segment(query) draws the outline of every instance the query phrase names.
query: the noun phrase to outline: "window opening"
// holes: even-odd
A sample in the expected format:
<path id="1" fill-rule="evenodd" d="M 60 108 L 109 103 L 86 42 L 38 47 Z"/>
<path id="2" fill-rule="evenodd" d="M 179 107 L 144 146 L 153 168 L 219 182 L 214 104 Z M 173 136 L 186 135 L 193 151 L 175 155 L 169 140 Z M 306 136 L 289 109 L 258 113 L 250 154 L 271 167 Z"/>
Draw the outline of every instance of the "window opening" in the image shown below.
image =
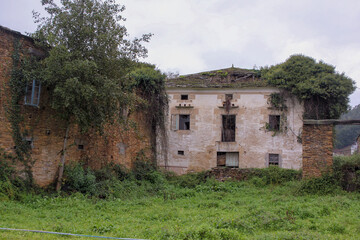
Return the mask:
<path id="1" fill-rule="evenodd" d="M 38 106 L 40 97 L 41 85 L 39 81 L 33 80 L 32 82 L 28 83 L 27 87 L 26 85 L 25 102 L 24 100 L 26 106 L 27 105 Z"/>
<path id="2" fill-rule="evenodd" d="M 279 131 L 280 129 L 280 115 L 269 115 L 269 130 L 274 131 Z"/>
<path id="3" fill-rule="evenodd" d="M 234 167 L 238 168 L 239 166 L 239 152 L 217 152 L 217 166 L 222 167 L 220 166 L 227 167 Z"/>
<path id="4" fill-rule="evenodd" d="M 269 154 L 269 166 L 271 165 L 275 166 L 279 166 L 279 154 Z"/>
<path id="5" fill-rule="evenodd" d="M 178 155 L 184 155 L 184 151 L 178 151 Z"/>
<path id="6" fill-rule="evenodd" d="M 79 150 L 83 150 L 84 149 L 84 145 L 80 144 L 79 143 L 78 148 Z"/>
<path id="7" fill-rule="evenodd" d="M 222 115 L 222 137 L 221 141 L 224 142 L 235 142 L 235 137 L 236 119 L 236 115 Z"/>
<path id="8" fill-rule="evenodd" d="M 190 130 L 190 115 L 179 115 L 179 130 Z"/>
<path id="9" fill-rule="evenodd" d="M 181 100 L 188 100 L 188 95 L 181 95 Z"/>
<path id="10" fill-rule="evenodd" d="M 233 98 L 233 94 L 225 94 L 225 100 L 232 100 Z"/>

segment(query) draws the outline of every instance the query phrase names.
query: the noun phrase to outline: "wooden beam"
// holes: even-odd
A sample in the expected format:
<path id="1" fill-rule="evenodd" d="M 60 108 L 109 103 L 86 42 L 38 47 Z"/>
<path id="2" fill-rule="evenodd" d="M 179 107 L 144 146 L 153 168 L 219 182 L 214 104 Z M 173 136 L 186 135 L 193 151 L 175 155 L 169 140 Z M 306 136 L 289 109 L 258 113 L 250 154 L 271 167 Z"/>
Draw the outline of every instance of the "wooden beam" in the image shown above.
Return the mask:
<path id="1" fill-rule="evenodd" d="M 360 119 L 352 120 L 348 120 L 330 119 L 317 120 L 309 119 L 305 119 L 304 121 L 303 119 L 303 124 L 308 125 L 327 125 L 331 124 L 336 125 L 360 125 Z"/>

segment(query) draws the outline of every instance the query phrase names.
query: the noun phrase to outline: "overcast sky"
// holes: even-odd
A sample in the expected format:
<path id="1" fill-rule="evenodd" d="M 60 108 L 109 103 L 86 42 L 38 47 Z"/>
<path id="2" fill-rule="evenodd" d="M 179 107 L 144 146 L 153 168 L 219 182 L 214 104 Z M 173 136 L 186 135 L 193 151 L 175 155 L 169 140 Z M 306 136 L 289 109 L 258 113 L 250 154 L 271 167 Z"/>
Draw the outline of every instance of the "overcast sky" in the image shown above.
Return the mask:
<path id="1" fill-rule="evenodd" d="M 277 64 L 283 62 L 292 54 L 303 54 L 336 66 L 336 70 L 345 74 L 355 80 L 358 87 L 355 93 L 350 97 L 352 107 L 360 103 L 360 0 L 299 0 L 295 1 L 283 0 L 124 0 L 118 2 L 125 5 L 126 9 L 123 14 L 127 19 L 125 24 L 131 37 L 138 37 L 145 33 L 154 33 L 152 40 L 146 46 L 149 51 L 149 56 L 145 61 L 155 64 L 159 69 L 165 72 L 171 71 L 186 74 L 212 70 L 230 67 L 233 63 L 235 67 L 250 68 Z M 36 27 L 32 19 L 32 10 L 43 11 L 39 0 L 0 0 L 0 25 L 25 33 L 35 31 Z"/>

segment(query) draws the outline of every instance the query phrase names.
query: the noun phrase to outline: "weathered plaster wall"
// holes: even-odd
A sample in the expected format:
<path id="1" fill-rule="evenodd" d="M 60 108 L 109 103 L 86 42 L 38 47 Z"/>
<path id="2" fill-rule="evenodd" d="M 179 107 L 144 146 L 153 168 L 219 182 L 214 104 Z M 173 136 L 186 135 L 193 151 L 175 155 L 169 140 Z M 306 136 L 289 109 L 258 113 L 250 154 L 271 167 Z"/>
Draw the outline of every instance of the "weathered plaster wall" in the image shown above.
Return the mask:
<path id="1" fill-rule="evenodd" d="M 140 149 L 145 149 L 145 153 L 150 154 L 150 132 L 141 113 L 135 113 L 129 118 L 138 124 L 136 132 L 132 127 L 117 124 L 113 125 L 107 125 L 104 130 L 104 134 L 101 136 L 95 132 L 90 132 L 87 134 L 80 134 L 78 130 L 77 126 L 72 126 L 70 130 L 67 154 L 67 162 L 74 161 L 82 161 L 87 165 L 94 168 L 98 168 L 110 162 L 122 164 L 130 168 L 137 153 Z M 56 115 L 51 109 L 48 104 L 49 100 L 45 88 L 42 88 L 40 103 L 38 107 L 24 105 L 20 102 L 24 119 L 23 129 L 28 129 L 29 133 L 28 138 L 33 140 L 32 159 L 36 160 L 33 167 L 33 171 L 35 182 L 41 186 L 45 186 L 53 182 L 57 175 L 60 158 L 60 152 L 63 148 L 63 142 L 66 126 Z M 8 102 L 10 97 L 8 84 L 10 77 L 12 66 L 13 43 L 15 37 L 19 38 L 22 45 L 22 49 L 25 54 L 29 53 L 29 48 L 34 46 L 31 39 L 21 35 L 0 27 L 0 138 L 0 147 L 4 149 L 8 152 L 14 152 L 14 144 L 12 138 L 12 134 L 11 126 L 6 116 L 6 110 L 9 107 Z M 79 149 L 79 145 L 83 145 L 83 149 Z"/>
<path id="2" fill-rule="evenodd" d="M 260 168 L 267 167 L 268 153 L 280 154 L 280 167 L 296 169 L 300 169 L 302 165 L 302 145 L 298 141 L 302 127 L 303 106 L 295 99 L 287 99 L 286 103 L 288 110 L 283 112 L 279 110 L 271 109 L 268 100 L 271 93 L 279 90 L 268 88 L 248 88 L 250 89 L 206 90 L 176 89 L 167 89 L 170 98 L 169 109 L 169 115 L 167 125 L 168 145 L 167 164 L 164 160 L 164 156 L 158 158 L 160 167 L 167 165 L 168 169 L 180 174 L 188 172 L 206 170 L 217 166 L 217 152 L 239 152 L 239 168 Z M 235 142 L 221 142 L 222 115 L 226 114 L 226 110 L 222 107 L 225 100 L 225 94 L 234 94 L 231 102 L 235 107 L 231 108 L 229 114 L 236 114 L 236 131 Z M 286 131 L 275 134 L 271 131 L 266 130 L 265 126 L 269 119 L 269 114 L 277 114 L 286 116 Z M 171 117 L 175 114 L 190 114 L 190 130 L 171 130 Z M 188 94 L 189 100 L 181 100 L 181 94 Z M 184 155 L 179 155 L 177 151 L 184 151 Z M 179 105 L 184 106 L 185 103 L 187 107 L 178 107 Z"/>

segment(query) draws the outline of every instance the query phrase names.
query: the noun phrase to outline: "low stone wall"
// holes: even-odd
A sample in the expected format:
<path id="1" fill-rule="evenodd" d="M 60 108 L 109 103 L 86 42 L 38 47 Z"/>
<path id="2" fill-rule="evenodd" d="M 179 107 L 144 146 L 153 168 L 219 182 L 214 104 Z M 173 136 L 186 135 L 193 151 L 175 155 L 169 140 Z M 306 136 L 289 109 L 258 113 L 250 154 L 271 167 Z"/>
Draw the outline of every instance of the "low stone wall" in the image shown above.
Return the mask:
<path id="1" fill-rule="evenodd" d="M 231 168 L 223 167 L 217 167 L 219 168 L 214 168 L 207 172 L 207 176 L 209 177 L 213 177 L 217 180 L 221 181 L 230 180 L 237 180 L 241 181 L 243 180 L 247 180 L 249 176 L 253 176 L 254 171 L 255 170 L 250 168 L 248 169 Z"/>

